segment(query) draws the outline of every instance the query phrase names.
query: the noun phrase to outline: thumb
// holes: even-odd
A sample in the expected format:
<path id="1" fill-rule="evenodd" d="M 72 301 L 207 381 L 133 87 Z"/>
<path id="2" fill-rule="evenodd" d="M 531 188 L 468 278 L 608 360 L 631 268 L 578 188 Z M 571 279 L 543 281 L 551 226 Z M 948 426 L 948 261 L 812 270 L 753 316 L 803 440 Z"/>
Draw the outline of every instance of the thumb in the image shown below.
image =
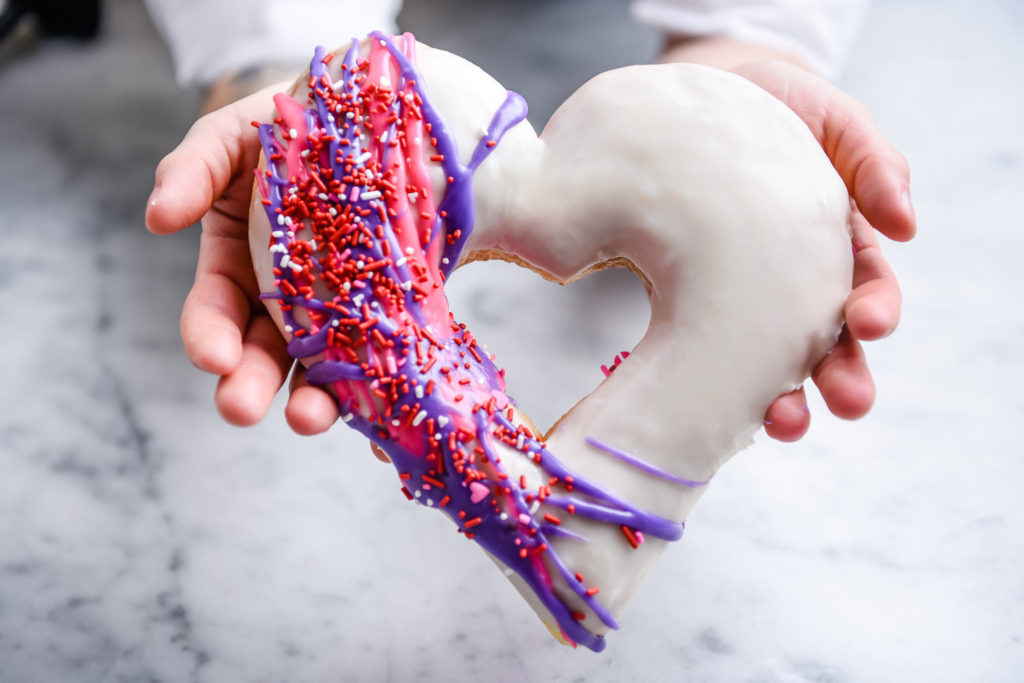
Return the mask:
<path id="1" fill-rule="evenodd" d="M 281 86 L 272 86 L 202 117 L 194 123 L 180 144 L 160 162 L 156 170 L 154 187 L 148 201 L 145 220 L 147 228 L 153 233 L 166 234 L 181 230 L 197 222 L 227 190 L 232 181 L 255 168 L 260 150 L 257 132 L 251 123 L 254 119 L 265 120 L 269 118 L 273 107 L 271 97 Z"/>

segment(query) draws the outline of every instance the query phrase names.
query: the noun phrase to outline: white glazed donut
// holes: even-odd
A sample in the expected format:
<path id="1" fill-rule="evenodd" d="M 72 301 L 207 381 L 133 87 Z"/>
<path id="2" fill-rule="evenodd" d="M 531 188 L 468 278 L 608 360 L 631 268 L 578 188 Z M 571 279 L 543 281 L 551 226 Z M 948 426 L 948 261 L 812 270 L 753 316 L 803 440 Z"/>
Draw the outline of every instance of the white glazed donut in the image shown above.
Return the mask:
<path id="1" fill-rule="evenodd" d="M 685 518 L 718 468 L 751 440 L 772 400 L 800 385 L 837 338 L 852 268 L 846 189 L 806 126 L 780 102 L 739 76 L 694 65 L 636 66 L 608 72 L 587 83 L 558 110 L 539 138 L 525 120 L 525 103 L 469 62 L 402 37 L 375 36 L 327 55 L 320 50 L 290 95 L 278 95 L 275 123 L 259 127 L 266 157 L 258 172 L 250 232 L 255 269 L 270 311 L 289 341 L 290 353 L 308 366 L 307 377 L 335 393 L 343 419 L 391 457 L 408 498 L 443 510 L 495 559 L 557 637 L 598 650 L 667 542 L 681 536 Z M 643 278 L 650 294 L 652 321 L 640 344 L 602 383 L 542 437 L 504 392 L 503 374 L 448 311 L 442 282 L 459 263 L 486 258 L 510 259 L 564 284 L 602 267 L 626 266 Z"/>

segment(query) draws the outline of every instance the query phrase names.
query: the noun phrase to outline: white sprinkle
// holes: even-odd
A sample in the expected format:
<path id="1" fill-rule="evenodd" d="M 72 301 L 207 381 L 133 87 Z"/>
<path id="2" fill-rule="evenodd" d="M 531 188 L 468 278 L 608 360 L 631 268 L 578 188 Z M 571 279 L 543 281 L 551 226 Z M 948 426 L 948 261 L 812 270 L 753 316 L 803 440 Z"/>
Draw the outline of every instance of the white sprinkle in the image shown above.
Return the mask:
<path id="1" fill-rule="evenodd" d="M 504 512 L 503 512 L 499 515 L 499 519 L 502 521 L 507 521 L 509 518 L 508 514 Z M 512 570 L 507 570 L 510 571 Z"/>
<path id="2" fill-rule="evenodd" d="M 270 253 L 280 253 L 285 254 L 289 252 L 286 246 L 282 244 L 275 244 L 270 247 Z"/>
<path id="3" fill-rule="evenodd" d="M 329 196 L 325 193 L 321 192 L 322 193 L 318 193 L 317 197 L 323 201 L 327 201 Z"/>
<path id="4" fill-rule="evenodd" d="M 442 415 L 437 418 L 437 422 L 440 427 L 444 427 L 448 424 L 450 420 L 447 416 Z"/>
<path id="5" fill-rule="evenodd" d="M 361 193 L 360 199 L 364 201 L 372 200 L 381 197 L 382 193 L 378 190 L 374 190 Z"/>
<path id="6" fill-rule="evenodd" d="M 405 253 L 410 256 L 414 254 L 414 250 L 412 247 L 408 247 L 405 249 Z"/>
<path id="7" fill-rule="evenodd" d="M 539 500 L 535 500 L 533 504 L 531 506 L 529 511 L 532 516 L 536 513 L 540 506 L 540 502 Z"/>
<path id="8" fill-rule="evenodd" d="M 379 140 L 382 144 L 386 142 L 388 137 L 388 132 L 384 130 L 379 137 Z"/>
<path id="9" fill-rule="evenodd" d="M 442 263 L 447 265 L 448 263 L 449 265 L 450 261 L 447 257 L 443 257 L 442 259 Z"/>
<path id="10" fill-rule="evenodd" d="M 290 128 L 289 131 L 289 135 L 292 139 L 296 139 L 298 136 L 298 131 L 294 128 Z"/>
<path id="11" fill-rule="evenodd" d="M 400 283 L 400 285 L 399 285 L 401 289 L 407 292 L 411 290 L 412 285 L 411 281 L 407 281 Z"/>
<path id="12" fill-rule="evenodd" d="M 391 88 L 391 81 L 387 75 L 382 75 L 380 79 L 380 88 Z"/>
<path id="13" fill-rule="evenodd" d="M 334 319 L 331 323 L 333 327 L 340 327 L 340 320 Z"/>
<path id="14" fill-rule="evenodd" d="M 293 332 L 294 328 L 290 325 L 285 325 L 285 328 L 284 328 L 287 333 L 289 333 Z"/>
<path id="15" fill-rule="evenodd" d="M 524 444 L 525 439 L 525 435 L 521 432 L 518 436 L 517 440 L 517 444 L 516 448 L 521 450 Z"/>
<path id="16" fill-rule="evenodd" d="M 414 495 L 416 498 L 420 498 L 422 496 L 422 492 L 420 490 L 416 490 L 414 493 Z"/>
<path id="17" fill-rule="evenodd" d="M 414 418 L 411 424 L 413 427 L 417 427 L 426 417 L 428 413 L 424 410 L 420 410 Z"/>
<path id="18" fill-rule="evenodd" d="M 300 154 L 301 157 L 306 158 L 310 154 L 311 150 L 307 148 L 301 151 Z"/>
<path id="19" fill-rule="evenodd" d="M 343 281 L 343 288 L 346 292 L 351 290 L 351 284 L 349 281 L 345 281 L 344 283 Z"/>
<path id="20" fill-rule="evenodd" d="M 367 161 L 371 158 L 372 154 L 368 151 L 362 154 L 358 157 L 354 159 L 354 163 L 361 164 Z"/>
<path id="21" fill-rule="evenodd" d="M 422 385 L 416 385 L 414 389 L 415 396 L 420 399 L 424 398 L 424 389 Z"/>
<path id="22" fill-rule="evenodd" d="M 286 253 L 281 257 L 280 263 L 280 267 L 287 267 L 290 262 L 290 255 Z"/>
<path id="23" fill-rule="evenodd" d="M 354 414 L 352 413 L 348 413 L 342 416 L 342 420 L 347 423 L 350 422 L 354 419 Z"/>
<path id="24" fill-rule="evenodd" d="M 302 266 L 293 262 L 291 262 L 287 265 L 294 271 L 298 273 L 302 272 L 303 268 Z"/>
<path id="25" fill-rule="evenodd" d="M 350 119 L 354 119 L 354 112 L 350 111 L 346 113 L 346 118 L 352 120 Z"/>
<path id="26" fill-rule="evenodd" d="M 392 422 L 393 426 L 398 427 L 401 425 L 400 420 L 396 419 L 393 419 Z"/>
<path id="27" fill-rule="evenodd" d="M 278 214 L 277 218 L 277 222 L 279 226 L 283 226 L 285 223 L 285 216 L 282 214 Z"/>
<path id="28" fill-rule="evenodd" d="M 407 257 L 400 257 L 395 263 L 396 267 L 399 267 L 404 266 L 407 261 Z"/>
<path id="29" fill-rule="evenodd" d="M 434 504 L 433 500 L 428 498 L 426 501 L 426 505 L 431 508 Z"/>
<path id="30" fill-rule="evenodd" d="M 279 239 L 283 237 L 284 237 L 284 231 L 278 230 L 274 230 L 271 234 L 273 238 Z"/>
<path id="31" fill-rule="evenodd" d="M 410 202 L 416 202 L 419 196 L 418 192 L 412 192 L 407 195 L 409 196 L 408 197 Z"/>

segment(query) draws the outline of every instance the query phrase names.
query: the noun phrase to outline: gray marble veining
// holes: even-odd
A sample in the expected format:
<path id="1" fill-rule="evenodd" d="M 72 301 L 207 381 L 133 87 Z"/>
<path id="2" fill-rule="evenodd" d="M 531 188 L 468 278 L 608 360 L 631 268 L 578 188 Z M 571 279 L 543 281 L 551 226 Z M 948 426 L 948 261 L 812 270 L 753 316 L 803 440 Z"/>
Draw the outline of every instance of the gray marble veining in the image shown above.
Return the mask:
<path id="1" fill-rule="evenodd" d="M 157 239 L 143 231 L 142 214 L 155 164 L 188 128 L 197 100 L 174 86 L 166 53 L 137 2 L 109 2 L 105 35 L 96 44 L 24 43 L 0 51 L 0 298 L 7 307 L 0 341 L 0 615 L 0 681 L 872 681 L 1016 681 L 1024 678 L 1024 451 L 1018 434 L 1024 407 L 1022 220 L 1018 204 L 1024 180 L 1023 6 L 1015 0 L 877 2 L 844 81 L 911 161 L 921 234 L 913 244 L 887 247 L 904 287 L 905 317 L 897 336 L 869 347 L 879 389 L 878 407 L 863 422 L 841 423 L 815 403 L 813 432 L 798 445 L 760 443 L 725 467 L 689 521 L 686 539 L 664 557 L 602 655 L 559 647 L 481 553 L 457 537 L 444 519 L 404 503 L 392 471 L 368 457 L 364 442 L 341 428 L 308 440 L 287 431 L 279 402 L 263 425 L 243 431 L 220 422 L 211 403 L 214 380 L 192 369 L 181 351 L 176 319 L 194 269 L 197 231 Z M 648 315 L 640 286 L 628 276 L 610 274 L 561 290 L 506 265 L 469 267 L 452 279 L 452 306 L 508 368 L 514 394 L 543 423 L 552 421 L 601 378 L 596 367 L 640 337 Z M 493 3 L 490 18 L 478 4 L 410 2 L 403 19 L 425 40 L 473 58 L 528 97 L 538 127 L 561 99 L 592 73 L 653 55 L 656 36 L 627 24 L 624 3 L 608 2 Z M 534 309 L 525 339 L 502 313 L 505 304 Z M 581 348 L 568 355 L 558 344 L 568 330 L 583 330 Z"/>

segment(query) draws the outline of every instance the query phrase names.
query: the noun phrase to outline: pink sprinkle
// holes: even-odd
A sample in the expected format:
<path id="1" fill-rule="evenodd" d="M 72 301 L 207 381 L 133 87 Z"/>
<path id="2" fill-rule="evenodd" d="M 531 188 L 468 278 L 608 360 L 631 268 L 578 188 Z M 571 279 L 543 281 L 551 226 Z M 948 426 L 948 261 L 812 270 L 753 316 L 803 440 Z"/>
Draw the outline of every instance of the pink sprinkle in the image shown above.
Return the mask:
<path id="1" fill-rule="evenodd" d="M 473 503 L 478 503 L 488 497 L 490 493 L 489 488 L 485 485 L 475 481 L 470 484 L 470 498 Z"/>
<path id="2" fill-rule="evenodd" d="M 518 518 L 520 523 L 525 525 L 529 525 L 531 521 L 531 517 L 525 513 L 521 513 Z"/>
<path id="3" fill-rule="evenodd" d="M 636 530 L 635 532 L 634 530 L 634 535 L 638 543 L 639 544 L 643 544 L 645 541 L 644 536 L 642 532 L 638 530 Z"/>

